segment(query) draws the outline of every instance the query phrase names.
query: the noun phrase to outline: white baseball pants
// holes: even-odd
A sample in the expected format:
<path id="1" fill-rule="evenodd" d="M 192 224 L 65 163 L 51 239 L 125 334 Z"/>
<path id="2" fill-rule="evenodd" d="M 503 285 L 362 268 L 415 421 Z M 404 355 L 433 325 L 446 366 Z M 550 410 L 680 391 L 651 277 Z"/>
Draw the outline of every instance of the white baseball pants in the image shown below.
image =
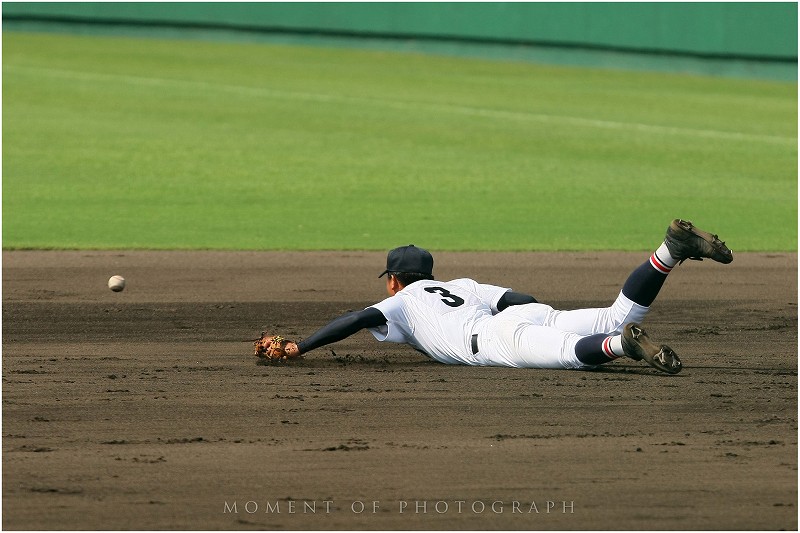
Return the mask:
<path id="1" fill-rule="evenodd" d="M 486 321 L 478 334 L 478 363 L 482 366 L 506 366 L 524 368 L 571 369 L 589 367 L 577 359 L 575 352 L 576 343 L 583 337 L 601 333 L 612 335 L 621 333 L 623 326 L 629 322 L 641 322 L 650 309 L 632 301 L 621 293 L 610 307 L 564 311 L 555 309 L 548 305 L 536 303 L 509 307 Z"/>

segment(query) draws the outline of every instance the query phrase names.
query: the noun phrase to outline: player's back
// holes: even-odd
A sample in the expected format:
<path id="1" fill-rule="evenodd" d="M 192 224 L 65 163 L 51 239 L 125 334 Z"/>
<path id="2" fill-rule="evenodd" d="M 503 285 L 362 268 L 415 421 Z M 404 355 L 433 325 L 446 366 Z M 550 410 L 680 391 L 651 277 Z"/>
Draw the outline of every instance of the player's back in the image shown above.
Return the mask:
<path id="1" fill-rule="evenodd" d="M 508 289 L 479 283 L 469 279 L 458 279 L 447 282 L 430 280 L 418 281 L 405 287 L 395 295 L 374 306 L 383 312 L 387 319 L 386 331 L 381 332 L 383 339 L 373 332 L 379 340 L 408 343 L 439 361 L 447 363 L 467 363 L 474 359 L 470 344 L 470 337 L 479 322 L 489 319 L 496 310 L 497 301 Z"/>

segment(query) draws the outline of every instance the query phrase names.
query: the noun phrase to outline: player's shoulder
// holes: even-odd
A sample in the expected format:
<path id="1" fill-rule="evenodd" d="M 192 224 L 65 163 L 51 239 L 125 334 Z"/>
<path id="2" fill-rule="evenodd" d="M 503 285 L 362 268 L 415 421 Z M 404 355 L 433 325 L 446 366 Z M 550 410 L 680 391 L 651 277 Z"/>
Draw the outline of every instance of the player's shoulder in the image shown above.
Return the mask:
<path id="1" fill-rule="evenodd" d="M 401 295 L 406 295 L 410 296 L 422 292 L 430 292 L 432 288 L 445 288 L 454 286 L 452 282 L 439 280 L 418 280 L 404 287 L 398 294 Z"/>
<path id="2" fill-rule="evenodd" d="M 458 278 L 447 282 L 447 283 L 461 287 L 472 289 L 480 284 L 476 281 L 469 278 Z"/>
<path id="3" fill-rule="evenodd" d="M 417 290 L 423 290 L 430 287 L 453 287 L 453 286 L 465 288 L 471 288 L 477 285 L 477 282 L 468 278 L 461 278 L 447 281 L 443 280 L 423 280 L 417 281 L 408 286 L 407 288 L 413 288 Z"/>
<path id="4" fill-rule="evenodd" d="M 398 294 L 405 293 L 412 293 L 420 291 L 424 291 L 432 287 L 447 288 L 452 288 L 456 287 L 470 290 L 474 290 L 480 284 L 474 280 L 467 278 L 460 278 L 448 281 L 440 280 L 419 280 L 407 286 Z"/>
<path id="5" fill-rule="evenodd" d="M 462 290 L 470 292 L 483 301 L 492 301 L 500 297 L 501 294 L 507 292 L 510 288 L 493 285 L 481 283 L 471 278 L 462 278 L 450 281 L 450 283 L 455 287 L 457 287 Z"/>
<path id="6" fill-rule="evenodd" d="M 456 278 L 458 279 L 450 280 L 450 283 L 477 283 L 477 281 L 473 279 L 469 278 Z"/>

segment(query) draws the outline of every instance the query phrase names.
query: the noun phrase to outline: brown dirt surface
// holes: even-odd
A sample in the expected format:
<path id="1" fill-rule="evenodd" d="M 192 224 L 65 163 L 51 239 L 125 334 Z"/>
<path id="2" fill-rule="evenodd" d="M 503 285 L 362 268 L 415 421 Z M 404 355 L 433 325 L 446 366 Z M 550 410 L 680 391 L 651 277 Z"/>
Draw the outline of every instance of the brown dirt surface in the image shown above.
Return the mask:
<path id="1" fill-rule="evenodd" d="M 619 360 L 593 372 L 447 366 L 432 362 L 406 346 L 378 343 L 365 331 L 292 364 L 258 366 L 250 341 L 264 329 L 301 339 L 344 311 L 361 308 L 384 298 L 383 253 L 5 251 L 3 255 L 3 529 L 176 529 L 405 530 L 797 529 L 797 254 L 738 254 L 733 264 L 688 262 L 674 269 L 645 323 L 653 339 L 672 345 L 686 366 L 681 374 L 669 377 L 632 360 Z M 609 305 L 630 271 L 647 258 L 644 253 L 438 253 L 436 278 L 469 277 L 529 293 L 559 309 Z M 125 292 L 111 293 L 105 283 L 115 273 L 128 279 Z"/>

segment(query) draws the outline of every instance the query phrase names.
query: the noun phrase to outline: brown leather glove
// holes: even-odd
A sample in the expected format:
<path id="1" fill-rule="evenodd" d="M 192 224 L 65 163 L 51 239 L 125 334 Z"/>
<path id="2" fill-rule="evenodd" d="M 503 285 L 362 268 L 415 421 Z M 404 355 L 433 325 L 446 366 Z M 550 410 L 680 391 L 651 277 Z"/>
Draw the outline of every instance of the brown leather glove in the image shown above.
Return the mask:
<path id="1" fill-rule="evenodd" d="M 262 332 L 262 337 L 254 342 L 254 355 L 261 358 L 273 361 L 281 361 L 289 359 L 300 358 L 299 354 L 296 350 L 291 350 L 287 352 L 287 345 L 294 343 L 278 335 L 267 335 L 266 332 Z"/>

